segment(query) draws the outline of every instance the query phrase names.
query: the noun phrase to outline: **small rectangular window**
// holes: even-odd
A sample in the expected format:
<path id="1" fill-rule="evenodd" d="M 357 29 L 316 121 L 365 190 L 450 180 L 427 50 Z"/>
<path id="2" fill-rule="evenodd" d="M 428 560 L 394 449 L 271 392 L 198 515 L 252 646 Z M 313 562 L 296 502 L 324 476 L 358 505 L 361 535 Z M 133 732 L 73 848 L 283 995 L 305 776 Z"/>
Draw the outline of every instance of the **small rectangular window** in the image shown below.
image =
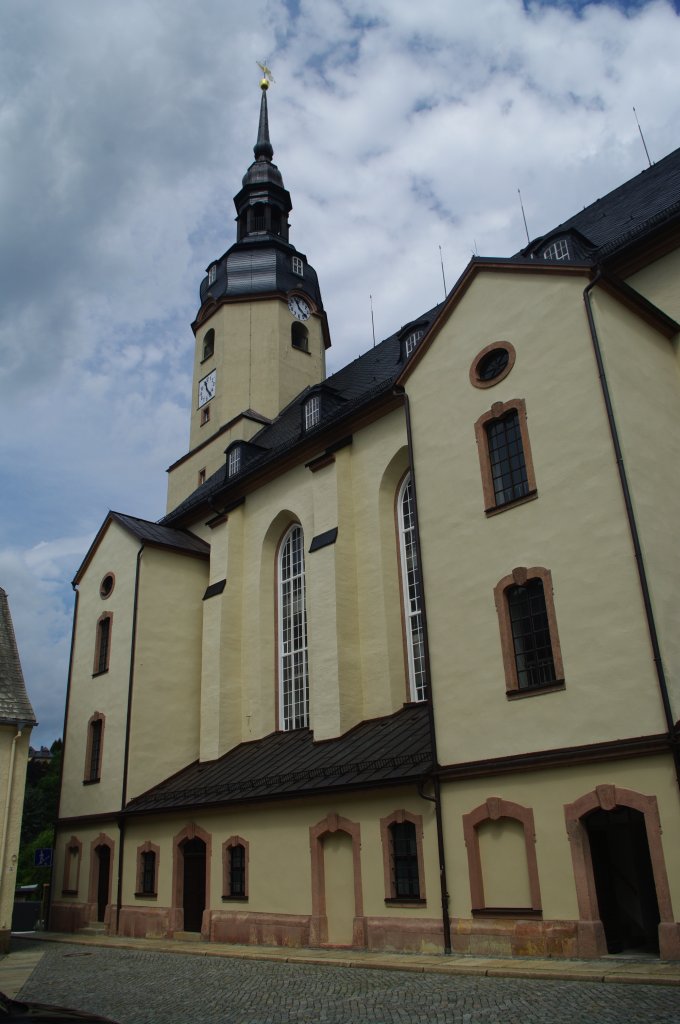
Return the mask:
<path id="1" fill-rule="evenodd" d="M 303 260 L 299 257 L 294 256 L 292 259 L 292 268 L 293 272 L 301 277 L 303 276 L 304 267 Z"/>
<path id="2" fill-rule="evenodd" d="M 207 469 L 203 468 L 198 471 L 198 487 L 205 483 L 206 477 L 206 470 Z"/>
<path id="3" fill-rule="evenodd" d="M 405 354 L 407 358 L 414 350 L 418 343 L 422 338 L 424 333 L 424 329 L 419 329 L 410 333 L 405 340 Z"/>
<path id="4" fill-rule="evenodd" d="M 206 424 L 210 421 L 210 405 L 201 408 L 201 417 L 200 422 L 202 426 Z"/>
<path id="5" fill-rule="evenodd" d="M 229 853 L 230 893 L 231 897 L 243 897 L 246 895 L 245 886 L 245 851 L 242 845 L 232 846 Z"/>
<path id="6" fill-rule="evenodd" d="M 208 284 L 210 285 L 214 283 L 216 279 L 216 270 L 217 272 L 216 264 L 214 264 L 209 268 L 208 277 Z"/>
<path id="7" fill-rule="evenodd" d="M 96 719 L 90 722 L 90 746 L 88 776 L 88 781 L 97 781 L 100 777 L 100 768 L 102 744 L 102 734 L 103 724 L 102 719 Z"/>
<path id="8" fill-rule="evenodd" d="M 392 842 L 392 849 L 394 880 L 394 893 L 396 898 L 416 898 L 420 897 L 418 863 L 415 825 L 407 821 L 400 823 L 393 823 L 390 827 Z"/>
<path id="9" fill-rule="evenodd" d="M 509 587 L 506 592 L 513 642 L 518 687 L 520 690 L 547 685 L 555 682 L 556 678 L 543 583 L 541 579 L 536 578 L 527 581 L 526 585 Z"/>

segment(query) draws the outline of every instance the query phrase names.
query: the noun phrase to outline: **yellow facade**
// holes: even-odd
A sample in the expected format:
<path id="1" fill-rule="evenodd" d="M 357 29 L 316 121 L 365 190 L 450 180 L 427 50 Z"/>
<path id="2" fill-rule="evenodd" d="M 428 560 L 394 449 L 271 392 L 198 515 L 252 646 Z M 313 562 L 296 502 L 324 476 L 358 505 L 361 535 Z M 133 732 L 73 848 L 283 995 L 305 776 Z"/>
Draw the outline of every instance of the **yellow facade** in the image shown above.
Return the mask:
<path id="1" fill-rule="evenodd" d="M 207 941 L 583 957 L 641 948 L 667 958 L 680 957 L 680 876 L 674 853 L 680 839 L 677 743 L 680 658 L 674 608 L 680 569 L 672 525 L 680 510 L 676 274 L 678 263 L 665 235 L 663 255 L 644 234 L 615 250 L 607 236 L 590 239 L 603 265 L 578 248 L 604 218 L 584 214 L 553 260 L 546 239 L 510 260 L 473 260 L 447 301 L 327 380 L 323 356 L 328 336 L 315 278 L 288 244 L 280 214 L 288 210 L 263 138 L 237 202 L 239 238 L 202 286 L 196 336 L 189 449 L 169 470 L 168 515 L 158 524 L 111 514 L 79 572 L 52 925 L 71 930 L 97 920 L 113 934 L 167 936 L 195 932 Z M 229 290 L 228 261 L 234 255 L 277 269 L 252 295 Z M 101 665 L 101 615 L 111 615 L 108 662 Z M 636 897 L 606 887 L 608 874 L 621 873 Z M 231 473 L 224 457 L 240 440 L 242 461 Z M 214 370 L 214 395 L 200 404 L 199 387 Z"/>

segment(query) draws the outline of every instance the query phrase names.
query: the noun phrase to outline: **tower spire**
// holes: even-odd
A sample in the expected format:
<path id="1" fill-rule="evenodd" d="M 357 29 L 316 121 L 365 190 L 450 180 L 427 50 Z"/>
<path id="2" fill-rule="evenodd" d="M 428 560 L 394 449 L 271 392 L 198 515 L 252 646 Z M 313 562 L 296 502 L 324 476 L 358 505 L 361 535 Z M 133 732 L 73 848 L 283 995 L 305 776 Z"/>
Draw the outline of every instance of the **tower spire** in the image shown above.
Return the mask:
<path id="1" fill-rule="evenodd" d="M 271 70 L 266 63 L 257 61 L 257 63 L 262 72 L 262 77 L 260 81 L 260 87 L 262 91 L 257 141 L 254 150 L 256 160 L 263 159 L 271 161 L 273 154 L 273 148 L 271 144 L 269 134 L 267 100 L 266 96 L 269 86 L 274 80 Z"/>

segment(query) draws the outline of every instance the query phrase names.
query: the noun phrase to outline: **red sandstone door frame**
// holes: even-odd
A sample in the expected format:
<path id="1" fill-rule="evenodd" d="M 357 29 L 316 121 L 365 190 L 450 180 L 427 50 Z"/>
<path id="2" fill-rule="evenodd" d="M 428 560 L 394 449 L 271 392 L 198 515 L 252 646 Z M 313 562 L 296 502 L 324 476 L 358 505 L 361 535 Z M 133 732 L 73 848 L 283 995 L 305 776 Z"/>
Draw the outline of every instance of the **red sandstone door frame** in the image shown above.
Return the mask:
<path id="1" fill-rule="evenodd" d="M 173 839 L 173 872 L 172 905 L 169 916 L 169 929 L 171 933 L 184 930 L 184 859 L 182 847 L 185 842 L 198 838 L 205 843 L 205 906 L 202 919 L 201 932 L 202 938 L 209 938 L 210 924 L 210 883 L 212 835 L 193 823 L 180 831 Z"/>
<path id="2" fill-rule="evenodd" d="M 90 867 L 88 891 L 89 915 L 89 920 L 103 922 L 108 925 L 109 921 L 111 898 L 113 855 L 115 845 L 113 839 L 101 832 L 90 844 Z M 105 847 L 108 851 L 108 866 L 107 877 L 101 876 L 106 857 L 102 858 L 98 852 Z"/>
<path id="3" fill-rule="evenodd" d="M 680 959 L 680 925 L 674 919 L 661 836 L 661 825 L 656 797 L 643 795 L 630 790 L 609 785 L 603 785 L 564 807 L 566 824 L 571 850 L 579 913 L 578 933 L 579 955 L 587 957 L 599 957 L 607 954 L 607 947 L 603 925 L 600 916 L 588 834 L 582 819 L 590 812 L 597 809 L 609 811 L 617 807 L 628 807 L 643 813 L 659 911 L 660 921 L 658 933 L 660 957 L 664 959 Z"/>
<path id="4" fill-rule="evenodd" d="M 329 814 L 326 818 L 310 828 L 311 878 L 312 890 L 312 916 L 310 924 L 310 943 L 313 947 L 328 944 L 328 921 L 326 905 L 325 874 L 323 841 L 326 836 L 341 832 L 347 834 L 352 842 L 354 894 L 354 912 L 352 946 L 363 948 L 366 944 L 366 920 L 363 913 L 363 899 L 360 850 L 360 825 L 336 814 Z"/>

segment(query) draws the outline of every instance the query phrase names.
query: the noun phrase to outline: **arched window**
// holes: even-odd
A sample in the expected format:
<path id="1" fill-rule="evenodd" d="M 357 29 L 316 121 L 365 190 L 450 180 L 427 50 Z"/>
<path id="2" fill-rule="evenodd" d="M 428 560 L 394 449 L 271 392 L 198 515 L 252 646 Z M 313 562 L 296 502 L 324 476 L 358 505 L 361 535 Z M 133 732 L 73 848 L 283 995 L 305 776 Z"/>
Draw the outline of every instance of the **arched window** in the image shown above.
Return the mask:
<path id="1" fill-rule="evenodd" d="M 543 567 L 518 567 L 495 586 L 494 594 L 501 632 L 501 645 L 505 671 L 507 696 L 540 692 L 545 689 L 564 688 L 564 676 L 553 596 L 551 572 Z"/>
<path id="2" fill-rule="evenodd" d="M 100 782 L 103 745 L 103 739 L 105 716 L 100 712 L 95 712 L 89 721 L 86 744 L 86 754 L 84 776 L 84 784 Z"/>
<path id="3" fill-rule="evenodd" d="M 309 351 L 308 332 L 307 327 L 301 323 L 296 321 L 291 324 L 291 343 L 292 347 L 305 352 Z"/>
<path id="4" fill-rule="evenodd" d="M 421 604 L 421 585 L 415 534 L 415 522 L 412 483 L 409 473 L 401 486 L 398 497 L 398 511 L 404 619 L 407 642 L 409 681 L 411 700 L 422 701 L 426 696 L 426 684 L 424 638 Z"/>
<path id="5" fill-rule="evenodd" d="M 304 541 L 302 528 L 297 524 L 292 526 L 282 541 L 278 558 L 279 604 L 279 710 L 281 727 L 285 730 L 308 727 L 309 717 L 309 699 L 307 633 L 305 595 Z"/>
<path id="6" fill-rule="evenodd" d="M 206 360 L 214 354 L 215 336 L 215 331 L 212 327 L 206 333 L 203 340 L 203 351 L 202 360 Z"/>
<path id="7" fill-rule="evenodd" d="M 94 676 L 108 671 L 109 667 L 111 644 L 112 621 L 113 615 L 109 611 L 101 615 L 97 623 L 93 672 Z"/>

